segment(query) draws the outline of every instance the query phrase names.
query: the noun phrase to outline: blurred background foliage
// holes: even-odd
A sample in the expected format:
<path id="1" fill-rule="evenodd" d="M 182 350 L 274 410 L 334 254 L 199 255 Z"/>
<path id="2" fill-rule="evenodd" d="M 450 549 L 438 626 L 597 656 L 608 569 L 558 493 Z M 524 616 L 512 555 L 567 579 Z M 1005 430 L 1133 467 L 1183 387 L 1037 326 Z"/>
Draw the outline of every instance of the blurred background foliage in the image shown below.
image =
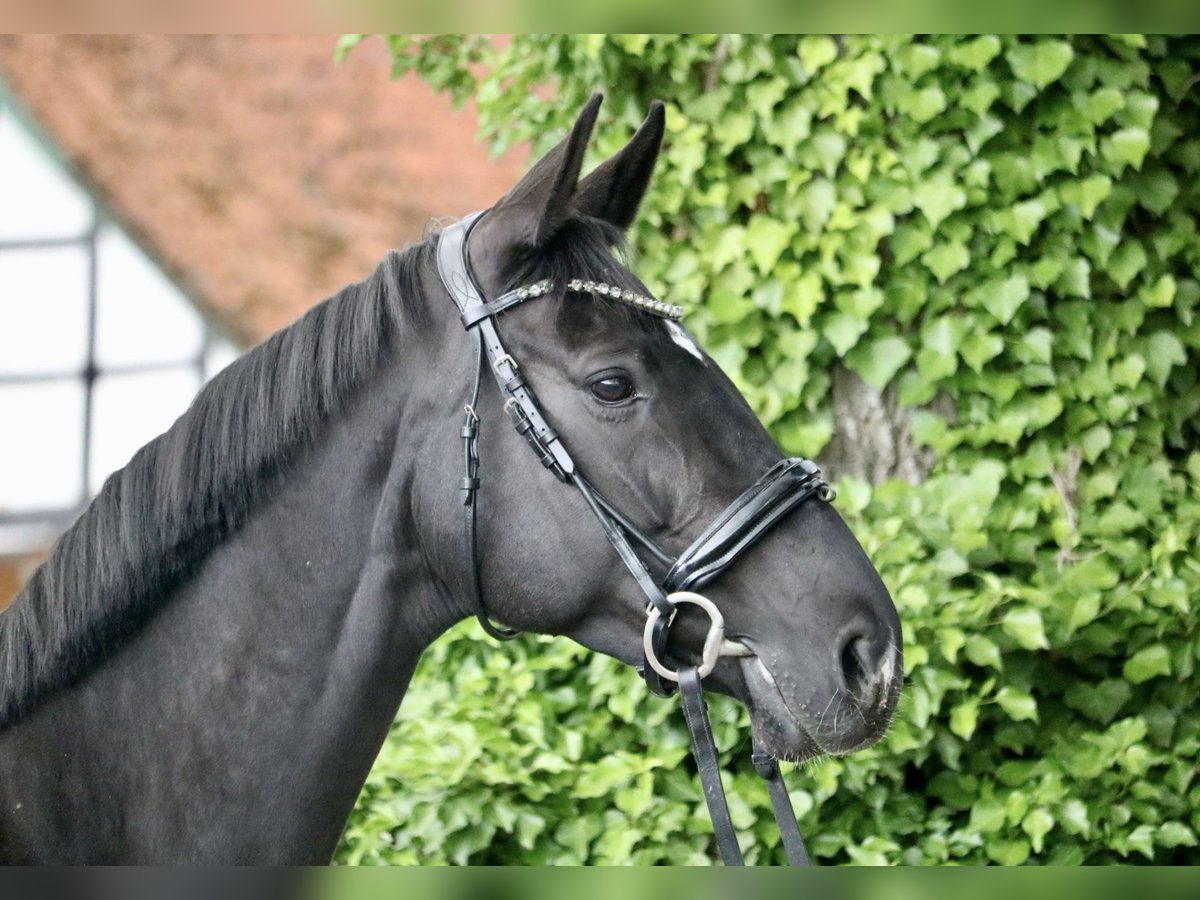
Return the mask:
<path id="1" fill-rule="evenodd" d="M 820 863 L 1195 863 L 1200 814 L 1200 640 L 1195 603 L 1200 591 L 1199 318 L 1200 37 L 929 37 L 522 35 L 503 45 L 468 36 L 389 37 L 398 74 L 413 70 L 435 87 L 477 102 L 484 134 L 496 151 L 526 141 L 539 153 L 560 139 L 591 90 L 606 91 L 592 162 L 616 152 L 657 97 L 667 101 L 667 145 L 632 239 L 637 273 L 660 295 L 687 307 L 686 320 L 789 453 L 820 457 L 837 431 L 831 373 L 842 365 L 894 398 L 913 441 L 932 462 L 921 481 L 841 479 L 839 505 L 893 592 L 903 621 L 908 680 L 895 725 L 881 745 L 848 758 L 820 761 L 788 775 L 803 831 Z M 338 858 L 347 863 L 706 863 L 715 857 L 676 702 L 650 698 L 633 673 L 565 641 L 531 638 L 499 650 L 466 624 L 430 649 L 349 825 Z M 713 709 L 738 825 L 751 862 L 782 861 L 764 790 L 751 769 L 744 712 L 720 700 Z"/>

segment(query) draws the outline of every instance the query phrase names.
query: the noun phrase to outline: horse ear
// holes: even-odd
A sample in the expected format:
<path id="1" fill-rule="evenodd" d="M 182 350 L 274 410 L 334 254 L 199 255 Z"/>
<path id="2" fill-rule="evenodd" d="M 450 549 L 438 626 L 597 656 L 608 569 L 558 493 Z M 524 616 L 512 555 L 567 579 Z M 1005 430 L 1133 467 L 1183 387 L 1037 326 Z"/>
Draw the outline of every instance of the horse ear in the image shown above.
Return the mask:
<path id="1" fill-rule="evenodd" d="M 604 95 L 592 93 L 567 137 L 537 162 L 519 183 L 507 193 L 494 208 L 508 221 L 517 223 L 525 241 L 531 246 L 540 247 L 558 231 L 572 213 L 572 199 L 575 192 L 586 148 Z"/>
<path id="2" fill-rule="evenodd" d="M 625 231 L 632 224 L 654 169 L 664 133 L 665 116 L 663 102 L 655 100 L 646 119 L 625 147 L 583 179 L 576 190 L 575 209 L 580 213 L 607 221 Z"/>

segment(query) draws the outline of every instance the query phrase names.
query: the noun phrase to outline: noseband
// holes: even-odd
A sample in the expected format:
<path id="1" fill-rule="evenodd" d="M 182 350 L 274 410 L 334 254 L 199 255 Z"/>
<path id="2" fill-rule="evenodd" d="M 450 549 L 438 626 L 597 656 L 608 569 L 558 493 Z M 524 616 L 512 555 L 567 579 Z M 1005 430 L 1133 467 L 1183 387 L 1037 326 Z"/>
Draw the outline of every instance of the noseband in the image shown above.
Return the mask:
<path id="1" fill-rule="evenodd" d="M 477 412 L 484 366 L 493 373 L 508 417 L 542 462 L 561 482 L 577 487 L 614 549 L 647 598 L 647 619 L 643 636 L 644 664 L 638 670 L 654 693 L 668 697 L 678 684 L 705 795 L 721 854 L 727 866 L 744 864 L 727 806 L 701 682 L 714 669 L 721 656 L 753 656 L 749 647 L 724 638 L 724 619 L 717 606 L 697 591 L 723 573 L 737 558 L 793 509 L 812 496 L 828 503 L 834 494 L 813 462 L 796 458 L 780 460 L 728 507 L 677 557 L 672 558 L 591 486 L 578 469 L 558 435 L 543 417 L 534 393 L 513 357 L 506 352 L 496 328 L 495 316 L 505 309 L 550 293 L 555 286 L 545 281 L 508 292 L 490 302 L 484 299 L 470 268 L 467 245 L 471 230 L 485 213 L 474 213 L 441 232 L 437 249 L 439 276 L 459 310 L 462 323 L 472 339 L 475 357 L 473 386 L 460 433 L 463 445 L 464 475 L 460 482 L 465 512 L 465 527 L 474 611 L 486 633 L 507 641 L 518 633 L 491 621 L 482 594 L 476 533 L 476 497 L 480 484 L 477 445 L 479 418 Z M 810 864 L 776 759 L 755 745 L 752 758 L 757 771 L 765 779 L 790 865 Z M 672 669 L 665 663 L 669 631 L 680 605 L 698 605 L 711 620 L 699 664 Z M 567 291 L 604 294 L 631 304 L 650 314 L 677 319 L 679 308 L 601 284 L 574 279 L 564 286 Z M 668 570 L 661 583 L 653 578 L 632 544 L 638 544 Z"/>

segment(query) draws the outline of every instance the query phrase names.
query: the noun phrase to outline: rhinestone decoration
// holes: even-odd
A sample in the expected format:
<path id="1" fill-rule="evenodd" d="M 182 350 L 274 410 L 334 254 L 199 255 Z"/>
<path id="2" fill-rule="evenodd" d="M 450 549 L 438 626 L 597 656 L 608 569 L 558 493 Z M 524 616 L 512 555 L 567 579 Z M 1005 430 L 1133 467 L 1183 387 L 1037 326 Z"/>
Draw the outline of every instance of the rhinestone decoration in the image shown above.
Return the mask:
<path id="1" fill-rule="evenodd" d="M 684 311 L 681 306 L 666 303 L 604 283 L 572 278 L 567 284 L 567 291 L 579 293 L 589 293 L 619 300 L 651 314 L 670 319 L 680 319 Z M 549 289 L 549 282 L 539 282 L 534 288 L 545 286 L 543 293 Z"/>

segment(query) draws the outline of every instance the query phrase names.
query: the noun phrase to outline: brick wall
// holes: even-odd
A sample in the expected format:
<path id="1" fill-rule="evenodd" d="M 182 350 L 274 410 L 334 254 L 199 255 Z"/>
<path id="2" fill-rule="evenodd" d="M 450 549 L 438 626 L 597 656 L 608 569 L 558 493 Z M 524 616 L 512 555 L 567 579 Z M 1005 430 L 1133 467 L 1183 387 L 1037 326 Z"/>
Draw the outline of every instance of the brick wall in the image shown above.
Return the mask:
<path id="1" fill-rule="evenodd" d="M 461 215 L 491 204 L 515 181 L 526 164 L 523 150 L 493 162 L 475 136 L 476 119 L 471 106 L 460 112 L 416 78 L 389 79 L 390 58 L 381 40 L 368 40 L 339 65 L 332 58 L 337 36 L 0 35 L 0 75 L 52 141 L 167 270 L 234 333 L 256 342 L 351 281 L 366 277 L 388 250 L 418 241 L 431 217 Z"/>

